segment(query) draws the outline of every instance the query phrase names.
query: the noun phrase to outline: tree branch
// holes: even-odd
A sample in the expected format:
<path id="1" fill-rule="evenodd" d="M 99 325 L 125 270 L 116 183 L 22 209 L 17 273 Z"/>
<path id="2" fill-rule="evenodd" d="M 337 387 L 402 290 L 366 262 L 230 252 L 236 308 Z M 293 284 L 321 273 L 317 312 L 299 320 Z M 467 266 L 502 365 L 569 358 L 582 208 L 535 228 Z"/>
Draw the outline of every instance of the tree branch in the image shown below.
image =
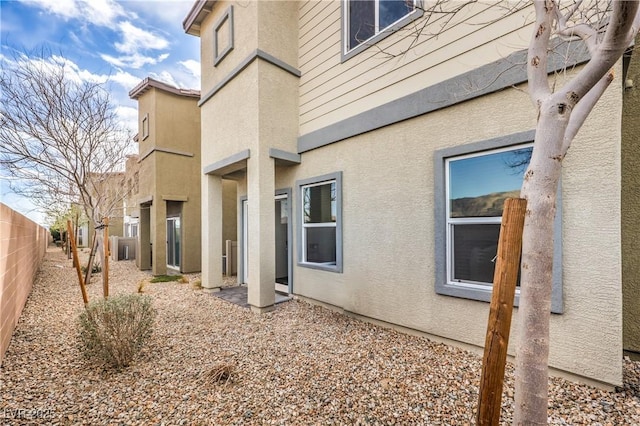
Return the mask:
<path id="1" fill-rule="evenodd" d="M 547 78 L 548 48 L 551 32 L 553 19 L 555 14 L 556 6 L 555 2 L 551 0 L 535 0 L 534 4 L 536 17 L 532 39 L 528 52 L 527 70 L 530 96 L 535 107 L 539 108 L 541 99 L 551 93 Z"/>

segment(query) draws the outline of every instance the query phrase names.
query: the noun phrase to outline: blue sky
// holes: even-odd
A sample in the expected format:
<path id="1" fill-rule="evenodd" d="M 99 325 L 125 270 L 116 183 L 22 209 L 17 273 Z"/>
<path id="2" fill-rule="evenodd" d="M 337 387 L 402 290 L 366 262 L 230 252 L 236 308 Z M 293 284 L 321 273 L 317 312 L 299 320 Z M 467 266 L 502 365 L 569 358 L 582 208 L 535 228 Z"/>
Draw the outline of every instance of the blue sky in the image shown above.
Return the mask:
<path id="1" fill-rule="evenodd" d="M 182 28 L 182 22 L 196 0 L 130 0 L 126 1 L 104 0 L 0 0 L 0 26 L 1 58 L 11 58 L 15 51 L 39 54 L 44 46 L 53 55 L 64 55 L 80 78 L 95 81 L 107 81 L 119 116 L 124 124 L 130 128 L 133 134 L 137 133 L 137 102 L 128 98 L 128 92 L 143 79 L 149 76 L 177 87 L 193 89 L 200 89 L 199 38 L 185 34 Z M 44 218 L 34 210 L 28 201 L 11 194 L 8 183 L 3 179 L 0 186 L 0 200 L 14 209 L 41 223 Z"/>
<path id="2" fill-rule="evenodd" d="M 518 151 L 509 150 L 486 155 L 478 155 L 453 161 L 451 161 L 449 167 L 450 173 L 449 177 L 450 181 L 449 194 L 450 199 L 456 199 L 466 197 L 475 197 L 493 193 L 520 190 L 522 185 L 525 166 L 515 167 L 512 166 L 523 158 L 513 153 Z M 524 154 L 525 159 L 528 154 Z"/>

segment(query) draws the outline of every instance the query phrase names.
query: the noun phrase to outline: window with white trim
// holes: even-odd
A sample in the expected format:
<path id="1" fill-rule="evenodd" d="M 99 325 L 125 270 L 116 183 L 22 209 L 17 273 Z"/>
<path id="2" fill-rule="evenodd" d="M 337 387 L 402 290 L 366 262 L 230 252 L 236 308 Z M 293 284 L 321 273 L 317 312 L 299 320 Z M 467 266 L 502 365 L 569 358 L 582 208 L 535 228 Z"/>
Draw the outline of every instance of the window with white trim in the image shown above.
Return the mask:
<path id="1" fill-rule="evenodd" d="M 344 10 L 343 14 L 344 18 L 343 28 L 344 52 L 347 54 L 363 44 L 370 44 L 380 40 L 376 36 L 393 31 L 422 15 L 421 11 L 418 7 L 418 0 L 344 0 L 343 6 Z"/>
<path id="2" fill-rule="evenodd" d="M 341 173 L 335 173 L 325 176 L 304 180 L 297 183 L 300 205 L 299 225 L 298 229 L 299 237 L 299 265 L 338 272 L 342 271 L 342 236 L 341 213 Z"/>
<path id="3" fill-rule="evenodd" d="M 504 200 L 509 197 L 518 197 L 524 176 L 533 148 L 534 130 L 439 150 L 434 153 L 435 235 L 435 292 L 439 294 L 489 302 L 491 298 L 494 271 Z M 559 187 L 558 193 L 554 235 L 553 280 L 551 313 L 563 313 L 562 266 L 562 192 Z M 514 301 L 516 307 L 519 302 L 519 288 Z"/>
<path id="4" fill-rule="evenodd" d="M 446 175 L 447 223 L 447 282 L 475 286 L 492 286 L 502 213 L 505 199 L 510 197 L 518 198 L 525 171 L 531 157 L 532 145 L 530 144 L 449 158 L 445 160 Z"/>

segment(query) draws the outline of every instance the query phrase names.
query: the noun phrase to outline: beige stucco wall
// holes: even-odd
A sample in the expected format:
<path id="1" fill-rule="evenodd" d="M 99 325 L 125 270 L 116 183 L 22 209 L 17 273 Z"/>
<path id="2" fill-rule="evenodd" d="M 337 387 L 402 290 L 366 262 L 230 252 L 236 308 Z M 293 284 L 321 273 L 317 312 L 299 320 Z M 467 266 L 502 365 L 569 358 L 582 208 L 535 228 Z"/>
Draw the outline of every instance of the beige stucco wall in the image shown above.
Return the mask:
<path id="1" fill-rule="evenodd" d="M 166 274 L 166 203 L 172 201 L 182 202 L 181 225 L 181 251 L 180 270 L 185 273 L 199 271 L 201 266 L 200 171 L 200 112 L 197 106 L 198 98 L 176 95 L 153 87 L 139 97 L 139 125 L 142 130 L 142 120 L 148 113 L 149 121 L 149 137 L 143 139 L 140 131 L 139 151 L 141 156 L 138 201 L 151 199 L 150 214 L 150 240 L 153 247 L 153 263 L 152 270 L 154 274 Z M 141 251 L 146 244 L 141 241 Z M 141 227 L 146 225 L 141 221 Z"/>
<path id="2" fill-rule="evenodd" d="M 249 196 L 250 259 L 262 259 L 261 264 L 250 265 L 250 276 L 269 276 L 273 267 L 273 219 L 268 216 L 275 188 L 294 188 L 297 180 L 342 171 L 344 273 L 335 273 L 296 266 L 294 254 L 293 292 L 355 313 L 476 346 L 484 345 L 489 304 L 435 294 L 434 199 L 433 155 L 436 150 L 531 130 L 535 127 L 535 112 L 525 91 L 508 89 L 301 154 L 303 163 L 294 167 L 272 167 L 267 159 L 269 147 L 287 150 L 296 133 L 302 135 L 503 57 L 527 44 L 529 29 L 519 30 L 526 21 L 521 14 L 497 21 L 465 38 L 460 30 L 422 43 L 413 51 L 396 59 L 382 60 L 383 53 L 364 53 L 340 65 L 340 2 L 300 3 L 298 65 L 302 72 L 296 95 L 286 75 L 266 63 L 254 61 L 202 106 L 203 167 L 249 148 L 246 177 L 238 183 L 238 196 Z M 610 384 L 622 383 L 621 211 L 620 146 L 622 95 L 618 85 L 612 85 L 586 122 L 564 162 L 562 182 L 564 314 L 552 316 L 550 366 Z M 201 31 L 203 60 L 203 94 L 212 88 L 257 47 L 279 49 L 256 35 L 257 7 L 262 15 L 262 3 L 234 4 L 235 48 L 215 69 L 210 60 L 212 25 L 229 4 L 221 1 L 204 23 Z M 297 246 L 296 224 L 300 194 L 293 193 L 294 236 L 289 245 Z M 391 36 L 380 47 L 404 50 L 405 43 Z M 497 33 L 513 29 L 509 36 L 496 41 Z M 472 18 L 488 23 L 490 15 L 481 14 Z M 513 336 L 509 349 L 513 355 L 517 336 Z M 512 329 L 517 330 L 518 314 L 516 310 Z M 249 281 L 250 301 L 255 287 Z M 258 23 L 258 34 L 268 31 Z M 474 26 L 458 26 L 468 32 Z M 251 204 L 259 197 L 260 205 Z"/>
<path id="3" fill-rule="evenodd" d="M 293 293 L 328 303 L 362 315 L 478 346 L 484 343 L 489 307 L 487 303 L 436 295 L 434 288 L 434 185 L 433 152 L 439 149 L 511 134 L 535 128 L 535 115 L 527 95 L 519 90 L 507 90 L 362 135 L 303 154 L 302 164 L 276 180 L 276 187 L 292 186 L 297 180 L 339 171 L 343 171 L 343 227 L 344 273 L 338 274 L 295 266 Z M 622 321 L 621 317 L 620 206 L 620 117 L 621 94 L 616 85 L 606 93 L 579 134 L 565 161 L 563 176 L 563 274 L 565 313 L 552 316 L 550 366 L 612 384 L 621 383 Z M 512 330 L 517 330 L 518 315 L 516 310 Z M 515 337 L 511 339 L 510 352 L 514 352 Z M 299 194 L 294 194 L 294 202 L 299 203 Z"/>
<path id="4" fill-rule="evenodd" d="M 637 50 L 640 38 L 636 38 L 636 50 L 630 62 L 626 78 L 632 80 L 634 87 L 624 90 L 624 102 L 622 136 L 622 262 L 624 329 L 624 349 L 635 352 L 640 352 L 640 240 L 640 175 L 639 170 L 640 154 L 640 55 Z"/>

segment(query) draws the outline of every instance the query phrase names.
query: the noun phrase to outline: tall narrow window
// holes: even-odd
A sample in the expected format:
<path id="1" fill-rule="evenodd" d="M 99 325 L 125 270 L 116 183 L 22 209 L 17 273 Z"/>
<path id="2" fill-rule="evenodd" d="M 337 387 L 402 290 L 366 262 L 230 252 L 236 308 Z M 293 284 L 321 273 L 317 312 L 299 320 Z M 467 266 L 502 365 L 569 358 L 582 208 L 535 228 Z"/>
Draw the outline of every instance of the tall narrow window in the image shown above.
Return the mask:
<path id="1" fill-rule="evenodd" d="M 342 268 L 341 221 L 341 175 L 340 173 L 298 182 L 299 194 L 300 194 L 301 224 L 299 228 L 300 243 L 299 248 L 299 265 L 340 272 Z"/>
<path id="2" fill-rule="evenodd" d="M 421 15 L 420 11 L 417 7 L 418 0 L 345 0 L 344 6 L 345 24 L 345 52 L 349 52 L 361 45 L 367 42 L 372 43 L 376 41 L 375 36 L 386 32 L 390 32 L 402 26 Z"/>

